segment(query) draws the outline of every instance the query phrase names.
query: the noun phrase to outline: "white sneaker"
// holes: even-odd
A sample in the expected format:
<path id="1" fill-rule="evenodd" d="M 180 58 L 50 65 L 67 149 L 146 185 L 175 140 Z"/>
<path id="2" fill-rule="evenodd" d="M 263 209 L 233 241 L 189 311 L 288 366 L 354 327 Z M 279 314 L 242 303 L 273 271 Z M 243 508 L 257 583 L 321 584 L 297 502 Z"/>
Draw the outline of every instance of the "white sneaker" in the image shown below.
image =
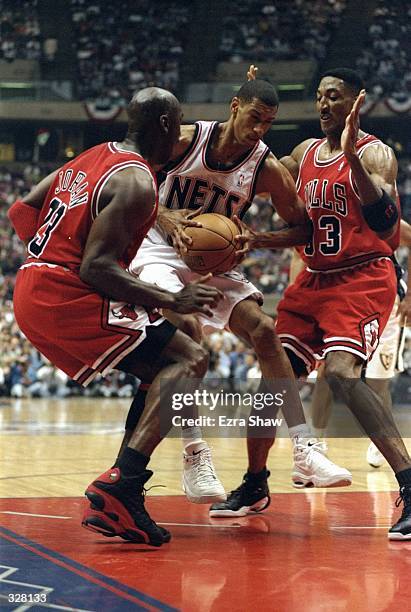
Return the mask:
<path id="1" fill-rule="evenodd" d="M 347 470 L 331 462 L 326 455 L 327 449 L 325 442 L 320 442 L 316 439 L 311 439 L 297 438 L 294 444 L 294 470 L 292 473 L 292 478 L 293 486 L 297 488 L 312 487 L 330 487 L 349 486 L 352 482 L 352 474 Z"/>
<path id="2" fill-rule="evenodd" d="M 216 474 L 211 455 L 211 451 L 207 444 L 201 449 L 190 454 L 183 453 L 183 464 L 182 487 L 189 501 L 200 504 L 207 504 L 211 503 L 222 502 L 226 500 L 226 494 L 224 488 Z"/>
<path id="3" fill-rule="evenodd" d="M 367 450 L 367 456 L 366 454 L 367 461 L 369 465 L 375 468 L 379 468 L 384 464 L 385 460 L 384 456 L 382 454 L 378 449 L 372 441 Z"/>

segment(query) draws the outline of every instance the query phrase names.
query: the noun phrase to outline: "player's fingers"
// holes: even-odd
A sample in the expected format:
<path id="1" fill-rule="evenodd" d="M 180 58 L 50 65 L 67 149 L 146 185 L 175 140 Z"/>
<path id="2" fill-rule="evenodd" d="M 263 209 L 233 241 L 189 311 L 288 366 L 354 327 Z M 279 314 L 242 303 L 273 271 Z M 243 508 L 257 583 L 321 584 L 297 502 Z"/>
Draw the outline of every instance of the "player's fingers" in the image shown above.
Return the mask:
<path id="1" fill-rule="evenodd" d="M 187 218 L 187 219 L 182 220 L 181 225 L 185 227 L 203 227 L 202 224 L 192 219 Z"/>
<path id="2" fill-rule="evenodd" d="M 249 245 L 247 242 L 242 249 L 237 249 L 236 252 L 236 257 L 238 260 L 238 258 L 242 259 L 250 250 Z"/>
<path id="3" fill-rule="evenodd" d="M 187 245 L 191 245 L 193 240 L 192 239 L 184 230 L 184 229 L 180 227 L 175 230 L 175 232 L 179 240 L 183 243 Z"/>
<path id="4" fill-rule="evenodd" d="M 247 72 L 247 79 L 248 81 L 257 79 L 256 78 L 256 76 L 259 68 L 254 65 L 250 65 L 250 66 Z"/>
<path id="5" fill-rule="evenodd" d="M 244 223 L 241 221 L 237 215 L 233 215 L 232 219 L 240 230 L 242 234 L 245 227 Z"/>
<path id="6" fill-rule="evenodd" d="M 200 207 L 199 209 L 192 211 L 191 211 L 187 214 L 185 218 L 188 219 L 194 219 L 202 214 L 202 210 Z"/>
<path id="7" fill-rule="evenodd" d="M 242 245 L 248 241 L 248 236 L 244 234 L 235 235 L 233 240 L 236 247 L 240 247 L 240 249 Z"/>
<path id="8" fill-rule="evenodd" d="M 172 241 L 174 249 L 181 255 L 182 255 L 186 254 L 188 250 L 187 245 L 181 238 L 180 234 L 178 232 L 174 232 L 172 235 Z"/>
<path id="9" fill-rule="evenodd" d="M 193 283 L 190 284 L 194 284 L 197 285 L 205 283 L 212 277 L 212 273 L 210 272 L 206 274 L 191 282 Z"/>
<path id="10" fill-rule="evenodd" d="M 223 293 L 218 289 L 215 287 L 207 285 L 203 285 L 199 284 L 201 285 L 197 285 L 198 294 L 205 297 L 205 296 L 215 298 L 213 297 L 219 298 L 223 297 Z"/>

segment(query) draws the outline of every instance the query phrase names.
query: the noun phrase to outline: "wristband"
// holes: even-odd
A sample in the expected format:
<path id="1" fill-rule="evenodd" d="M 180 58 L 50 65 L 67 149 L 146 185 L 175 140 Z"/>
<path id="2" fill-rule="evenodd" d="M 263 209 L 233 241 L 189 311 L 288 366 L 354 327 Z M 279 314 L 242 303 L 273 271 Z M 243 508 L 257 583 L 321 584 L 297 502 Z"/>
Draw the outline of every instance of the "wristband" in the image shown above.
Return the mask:
<path id="1" fill-rule="evenodd" d="M 7 215 L 16 233 L 22 241 L 26 242 L 35 235 L 38 227 L 38 220 L 41 211 L 25 203 L 21 200 L 16 200 L 9 209 Z"/>
<path id="2" fill-rule="evenodd" d="M 382 189 L 382 195 L 380 199 L 371 204 L 364 205 L 361 207 L 364 218 L 368 226 L 374 231 L 378 233 L 382 233 L 394 227 L 398 221 L 399 215 L 395 201 Z"/>

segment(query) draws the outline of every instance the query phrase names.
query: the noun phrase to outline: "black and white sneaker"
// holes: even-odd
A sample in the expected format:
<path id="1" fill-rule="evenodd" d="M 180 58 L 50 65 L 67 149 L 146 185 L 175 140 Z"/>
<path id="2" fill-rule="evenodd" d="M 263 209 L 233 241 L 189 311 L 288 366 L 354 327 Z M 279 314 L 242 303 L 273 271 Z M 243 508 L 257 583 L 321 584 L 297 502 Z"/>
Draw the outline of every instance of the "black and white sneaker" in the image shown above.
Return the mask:
<path id="1" fill-rule="evenodd" d="M 270 496 L 267 479 L 270 475 L 269 471 L 265 470 L 256 476 L 247 472 L 244 476 L 242 484 L 228 495 L 227 500 L 223 502 L 213 504 L 210 508 L 209 513 L 210 517 L 241 517 L 249 514 L 261 512 L 269 506 L 270 502 Z"/>
<path id="2" fill-rule="evenodd" d="M 400 487 L 400 494 L 396 502 L 397 508 L 402 502 L 404 505 L 402 514 L 399 520 L 391 528 L 388 533 L 388 538 L 391 540 L 411 540 L 411 485 Z"/>

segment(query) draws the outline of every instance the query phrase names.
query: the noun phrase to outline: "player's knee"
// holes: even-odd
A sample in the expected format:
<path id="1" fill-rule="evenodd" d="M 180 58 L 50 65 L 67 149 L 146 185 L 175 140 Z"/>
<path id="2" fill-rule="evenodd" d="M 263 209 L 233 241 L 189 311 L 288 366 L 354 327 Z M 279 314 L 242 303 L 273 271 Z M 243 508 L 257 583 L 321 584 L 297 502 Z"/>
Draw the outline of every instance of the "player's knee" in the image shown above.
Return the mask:
<path id="1" fill-rule="evenodd" d="M 202 339 L 202 328 L 201 324 L 198 319 L 194 316 L 187 316 L 181 318 L 181 324 L 178 325 L 179 328 L 197 343 L 200 343 Z"/>
<path id="2" fill-rule="evenodd" d="M 354 379 L 358 377 L 354 368 L 351 364 L 347 363 L 343 360 L 337 358 L 333 358 L 327 359 L 324 368 L 324 375 L 327 381 L 330 385 L 333 381 Z"/>
<path id="3" fill-rule="evenodd" d="M 195 347 L 185 359 L 185 366 L 187 377 L 194 378 L 203 378 L 206 373 L 208 368 L 209 356 L 208 352 L 202 347 L 196 344 Z"/>
<path id="4" fill-rule="evenodd" d="M 254 349 L 257 354 L 266 353 L 269 349 L 270 353 L 277 352 L 282 351 L 281 343 L 275 331 L 275 326 L 274 322 L 270 317 L 263 315 L 258 320 L 250 332 L 250 339 Z"/>

